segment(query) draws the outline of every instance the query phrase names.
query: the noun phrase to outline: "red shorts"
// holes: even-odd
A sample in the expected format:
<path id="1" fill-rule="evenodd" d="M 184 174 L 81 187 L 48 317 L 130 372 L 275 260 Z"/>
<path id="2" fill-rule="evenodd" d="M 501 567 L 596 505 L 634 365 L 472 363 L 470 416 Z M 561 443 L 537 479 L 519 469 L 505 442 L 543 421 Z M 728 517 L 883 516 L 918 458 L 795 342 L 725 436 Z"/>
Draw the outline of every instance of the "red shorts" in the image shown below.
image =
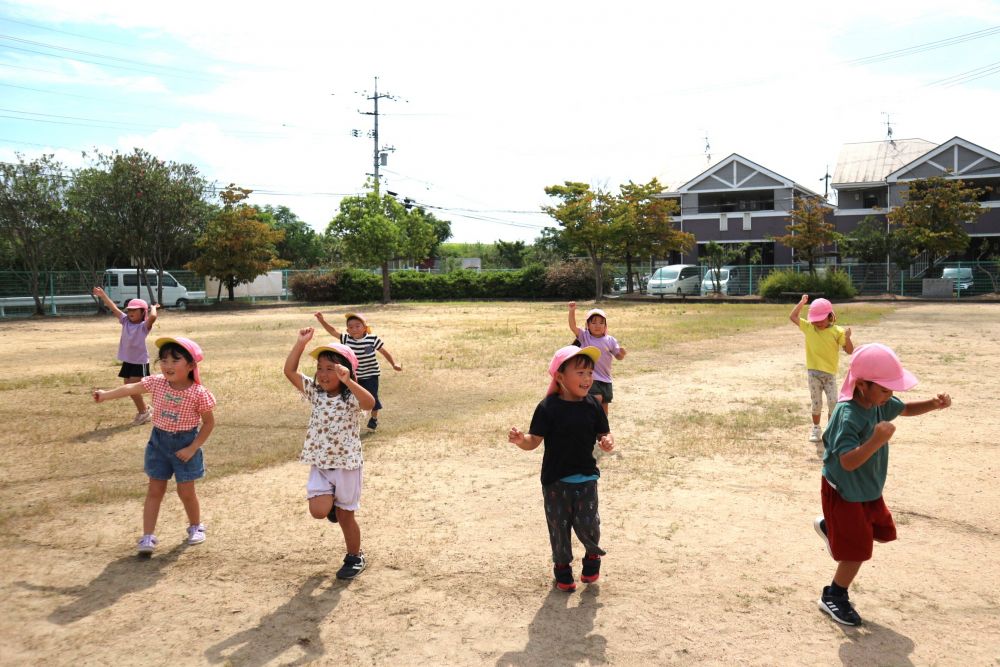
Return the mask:
<path id="1" fill-rule="evenodd" d="M 834 560 L 839 561 L 867 561 L 872 557 L 873 541 L 888 542 L 896 539 L 896 528 L 891 514 L 882 497 L 872 501 L 854 502 L 844 500 L 824 477 L 821 486 L 822 508 L 829 541 Z"/>

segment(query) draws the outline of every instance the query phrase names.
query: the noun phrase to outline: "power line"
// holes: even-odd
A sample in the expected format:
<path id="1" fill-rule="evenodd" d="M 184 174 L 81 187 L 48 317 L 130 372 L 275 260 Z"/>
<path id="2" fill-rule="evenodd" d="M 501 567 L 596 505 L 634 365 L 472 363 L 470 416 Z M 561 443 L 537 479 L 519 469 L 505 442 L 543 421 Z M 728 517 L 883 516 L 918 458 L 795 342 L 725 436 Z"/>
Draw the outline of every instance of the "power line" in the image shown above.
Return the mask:
<path id="1" fill-rule="evenodd" d="M 1000 32 L 1000 25 L 943 39 L 919 44 L 912 46 L 846 61 L 845 64 L 856 65 L 872 64 L 901 57 L 912 55 L 994 35 Z"/>

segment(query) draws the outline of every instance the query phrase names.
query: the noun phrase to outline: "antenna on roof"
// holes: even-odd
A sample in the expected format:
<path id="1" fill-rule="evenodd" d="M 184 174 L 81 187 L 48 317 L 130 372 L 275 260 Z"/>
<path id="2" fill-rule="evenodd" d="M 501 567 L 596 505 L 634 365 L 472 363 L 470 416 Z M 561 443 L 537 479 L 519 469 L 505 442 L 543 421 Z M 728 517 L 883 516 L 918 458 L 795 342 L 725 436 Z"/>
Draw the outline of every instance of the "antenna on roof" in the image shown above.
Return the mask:
<path id="1" fill-rule="evenodd" d="M 711 163 L 711 149 L 708 136 L 706 131 L 705 138 L 705 144 L 704 151 L 707 159 L 707 163 Z"/>
<path id="2" fill-rule="evenodd" d="M 882 112 L 882 115 L 885 116 L 885 124 L 887 128 L 887 140 L 890 144 L 894 146 L 893 133 L 890 114 L 889 112 Z"/>

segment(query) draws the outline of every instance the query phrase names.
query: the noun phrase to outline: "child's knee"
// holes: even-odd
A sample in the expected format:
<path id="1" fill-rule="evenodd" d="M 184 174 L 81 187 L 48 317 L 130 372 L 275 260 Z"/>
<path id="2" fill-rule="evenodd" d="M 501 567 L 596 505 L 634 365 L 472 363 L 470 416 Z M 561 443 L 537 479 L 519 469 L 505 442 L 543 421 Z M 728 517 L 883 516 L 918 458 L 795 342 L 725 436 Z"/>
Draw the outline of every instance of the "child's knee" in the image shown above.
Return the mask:
<path id="1" fill-rule="evenodd" d="M 338 520 L 341 524 L 345 524 L 345 523 L 349 525 L 355 523 L 355 513 L 353 510 L 349 510 L 338 507 L 335 507 Z"/>
<path id="2" fill-rule="evenodd" d="M 178 482 L 176 490 L 178 495 L 182 500 L 194 498 L 196 497 L 195 482 Z"/>
<path id="3" fill-rule="evenodd" d="M 335 497 L 328 495 L 314 497 L 309 499 L 309 511 L 312 518 L 319 519 L 326 519 L 333 508 L 334 498 Z"/>

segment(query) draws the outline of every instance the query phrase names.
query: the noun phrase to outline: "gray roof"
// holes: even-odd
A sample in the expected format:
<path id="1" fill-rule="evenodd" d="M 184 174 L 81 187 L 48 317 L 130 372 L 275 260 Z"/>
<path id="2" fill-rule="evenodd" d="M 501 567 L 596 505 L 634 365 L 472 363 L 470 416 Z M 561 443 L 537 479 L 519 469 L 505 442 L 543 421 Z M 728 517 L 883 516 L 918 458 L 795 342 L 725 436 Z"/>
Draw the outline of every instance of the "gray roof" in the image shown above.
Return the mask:
<path id="1" fill-rule="evenodd" d="M 831 185 L 835 188 L 842 186 L 870 184 L 884 184 L 886 176 L 935 148 L 939 145 L 922 139 L 900 139 L 891 141 L 864 142 L 844 144 L 839 153 Z"/>

